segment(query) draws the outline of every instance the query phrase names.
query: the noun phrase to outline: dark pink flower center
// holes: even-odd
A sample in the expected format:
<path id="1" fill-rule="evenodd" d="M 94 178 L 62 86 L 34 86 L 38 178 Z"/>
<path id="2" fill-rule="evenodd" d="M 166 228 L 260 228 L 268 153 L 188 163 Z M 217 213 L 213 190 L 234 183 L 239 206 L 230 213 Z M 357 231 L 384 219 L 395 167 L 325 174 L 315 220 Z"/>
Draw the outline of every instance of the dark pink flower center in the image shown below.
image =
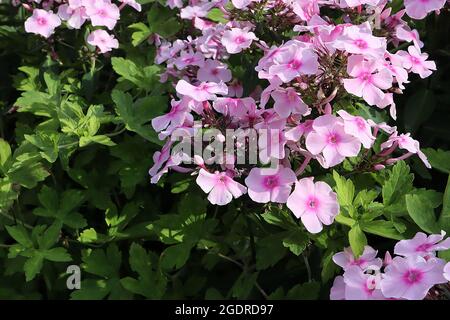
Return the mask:
<path id="1" fill-rule="evenodd" d="M 365 124 L 364 120 L 360 119 L 362 118 L 357 117 L 355 120 L 356 123 L 358 128 L 361 130 L 363 130 L 365 128 Z"/>
<path id="2" fill-rule="evenodd" d="M 366 41 L 362 39 L 358 39 L 354 41 L 354 45 L 361 49 L 367 49 L 368 47 L 368 45 Z"/>
<path id="3" fill-rule="evenodd" d="M 411 270 L 406 271 L 403 276 L 403 280 L 408 284 L 411 285 L 417 283 L 421 281 L 423 277 L 423 272 L 419 270 L 413 269 L 409 269 Z"/>
<path id="4" fill-rule="evenodd" d="M 366 262 L 366 260 L 364 259 L 355 259 L 352 263 L 351 261 L 351 265 L 353 265 L 360 266 Z"/>
<path id="5" fill-rule="evenodd" d="M 98 15 L 103 18 L 107 18 L 108 16 L 108 12 L 106 10 L 102 9 L 98 9 L 97 11 L 97 15 Z"/>
<path id="6" fill-rule="evenodd" d="M 372 73 L 368 72 L 363 72 L 359 74 L 358 78 L 363 81 L 366 82 L 371 82 L 372 80 Z"/>
<path id="7" fill-rule="evenodd" d="M 425 243 L 420 245 L 416 248 L 416 252 L 426 252 L 434 245 L 429 243 Z"/>
<path id="8" fill-rule="evenodd" d="M 265 187 L 271 189 L 277 186 L 278 184 L 278 177 L 276 176 L 268 176 L 264 178 L 264 182 L 263 182 Z"/>
<path id="9" fill-rule="evenodd" d="M 340 139 L 340 136 L 338 134 L 334 133 L 330 133 L 327 138 L 327 142 L 330 144 L 335 144 L 339 143 Z"/>
<path id="10" fill-rule="evenodd" d="M 314 196 L 311 196 L 307 199 L 306 203 L 307 207 L 310 211 L 316 211 L 318 208 L 319 204 L 319 200 Z"/>
<path id="11" fill-rule="evenodd" d="M 246 42 L 247 39 L 243 36 L 241 35 L 235 38 L 235 43 L 237 44 L 241 44 L 245 42 Z"/>
<path id="12" fill-rule="evenodd" d="M 43 17 L 38 17 L 36 21 L 38 25 L 43 26 L 47 25 L 47 19 Z"/>
<path id="13" fill-rule="evenodd" d="M 211 72 L 213 75 L 218 75 L 219 71 L 216 67 L 215 69 L 212 69 Z"/>
<path id="14" fill-rule="evenodd" d="M 420 59 L 418 59 L 418 58 L 414 56 L 410 56 L 410 59 L 411 63 L 415 65 L 420 64 Z"/>
<path id="15" fill-rule="evenodd" d="M 288 67 L 291 69 L 296 70 L 300 69 L 302 65 L 302 62 L 300 60 L 294 59 L 292 60 L 288 63 Z"/>

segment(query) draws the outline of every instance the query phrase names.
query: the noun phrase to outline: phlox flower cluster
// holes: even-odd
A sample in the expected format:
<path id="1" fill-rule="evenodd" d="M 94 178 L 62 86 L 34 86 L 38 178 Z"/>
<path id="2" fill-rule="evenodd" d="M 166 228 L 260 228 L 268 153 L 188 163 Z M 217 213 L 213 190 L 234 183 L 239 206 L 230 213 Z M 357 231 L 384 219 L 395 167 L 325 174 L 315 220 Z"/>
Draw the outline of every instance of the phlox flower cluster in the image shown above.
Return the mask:
<path id="1" fill-rule="evenodd" d="M 450 249 L 450 238 L 444 239 L 445 233 L 429 235 L 419 232 L 412 239 L 399 241 L 393 249 L 396 256 L 392 257 L 388 251 L 383 259 L 377 257 L 377 251 L 367 245 L 361 256 L 355 258 L 351 249 L 347 248 L 333 256 L 333 261 L 344 270 L 344 274 L 335 278 L 330 294 L 332 300 L 411 300 L 421 300 L 426 298 L 431 288 L 437 285 L 447 283 L 450 279 L 450 263 L 446 264 L 444 260 L 437 257 L 436 252 Z"/>
<path id="2" fill-rule="evenodd" d="M 213 205 L 225 205 L 245 194 L 252 200 L 259 203 L 284 203 L 303 224 L 308 231 L 314 233 L 320 232 L 324 225 L 330 225 L 339 211 L 336 195 L 326 183 L 306 174 L 308 166 L 335 167 L 351 157 L 363 157 L 365 166 L 361 171 L 379 170 L 416 154 L 429 167 L 426 157 L 420 150 L 419 142 L 406 133 L 398 132 L 396 127 L 364 118 L 340 102 L 349 100 L 379 109 L 389 108 L 390 117 L 396 118 L 394 95 L 401 94 L 412 73 L 425 79 L 437 68 L 423 51 L 418 32 L 408 27 L 406 15 L 417 20 L 445 6 L 444 1 L 429 0 L 431 6 L 418 6 L 419 0 L 405 1 L 405 8 L 394 13 L 388 2 L 380 0 L 349 0 L 327 1 L 282 0 L 276 1 L 243 0 L 221 1 L 191 1 L 169 0 L 166 5 L 179 11 L 179 16 L 195 30 L 185 37 L 170 41 L 157 36 L 157 54 L 154 62 L 166 66 L 160 81 L 173 83 L 176 94 L 167 113 L 152 120 L 152 125 L 166 145 L 153 156 L 154 164 L 150 171 L 152 183 L 157 183 L 162 176 L 170 170 L 196 175 L 196 181 Z M 193 140 L 197 133 L 211 129 L 217 130 L 210 139 L 216 143 L 225 142 L 228 130 L 234 130 L 236 139 L 252 130 L 257 132 L 257 163 L 250 165 L 237 163 L 235 154 L 223 154 L 212 156 L 186 153 L 177 148 L 181 135 L 184 142 Z M 233 143 L 234 152 L 252 152 L 246 143 Z M 222 13 L 224 22 L 215 22 L 208 17 L 212 9 Z M 247 74 L 257 73 L 257 82 L 245 83 L 242 74 Z M 340 13 L 343 23 L 337 23 L 324 12 Z M 381 150 L 372 150 L 376 139 L 381 142 Z M 289 37 L 266 36 L 264 31 L 273 35 L 289 33 Z M 392 50 L 401 44 L 406 44 L 407 50 Z M 267 168 L 267 164 L 276 162 L 276 169 Z"/>
<path id="3" fill-rule="evenodd" d="M 32 14 L 25 22 L 25 31 L 39 35 L 45 38 L 52 36 L 57 28 L 64 26 L 70 29 L 81 29 L 84 24 L 88 23 L 93 27 L 98 27 L 90 33 L 86 39 L 87 43 L 98 48 L 99 52 L 104 53 L 108 52 L 119 47 L 118 41 L 113 35 L 108 32 L 113 30 L 120 18 L 120 13 L 123 8 L 127 6 L 132 7 L 134 10 L 141 11 L 141 5 L 134 0 L 118 0 L 117 4 L 109 0 L 77 0 L 57 1 L 29 0 L 15 2 L 16 5 L 21 5 Z M 104 30 L 105 27 L 108 31 Z"/>

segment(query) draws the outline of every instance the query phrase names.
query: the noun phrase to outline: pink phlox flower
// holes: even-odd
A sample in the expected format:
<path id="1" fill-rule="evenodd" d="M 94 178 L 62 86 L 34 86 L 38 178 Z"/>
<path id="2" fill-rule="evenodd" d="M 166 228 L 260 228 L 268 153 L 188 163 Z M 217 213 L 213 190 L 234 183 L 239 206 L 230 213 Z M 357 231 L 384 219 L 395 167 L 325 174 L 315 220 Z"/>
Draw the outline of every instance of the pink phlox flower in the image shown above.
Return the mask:
<path id="1" fill-rule="evenodd" d="M 217 98 L 216 94 L 226 95 L 228 92 L 228 88 L 223 82 L 219 83 L 209 82 L 201 82 L 198 86 L 194 86 L 190 84 L 184 80 L 179 80 L 176 86 L 176 90 L 179 94 L 188 96 L 196 101 L 202 102 L 208 100 L 214 100 Z"/>
<path id="2" fill-rule="evenodd" d="M 383 0 L 340 0 L 339 5 L 340 3 L 341 8 L 345 8 L 348 7 L 353 8 L 357 7 L 361 5 L 365 5 L 376 6 Z"/>
<path id="3" fill-rule="evenodd" d="M 153 129 L 157 132 L 161 131 L 165 129 L 170 125 L 175 127 L 179 126 L 183 124 L 190 110 L 188 106 L 188 102 L 185 98 L 180 101 L 172 100 L 171 102 L 171 108 L 170 112 L 161 116 L 156 117 L 151 121 Z"/>
<path id="4" fill-rule="evenodd" d="M 245 98 L 231 98 L 227 97 L 225 98 L 218 98 L 213 104 L 213 108 L 218 112 L 224 115 L 239 118 L 245 115 L 249 109 L 251 105 L 255 103 L 253 99 L 249 97 Z"/>
<path id="5" fill-rule="evenodd" d="M 258 142 L 259 158 L 261 162 L 265 164 L 270 162 L 272 158 L 273 159 L 281 159 L 285 158 L 285 146 L 287 141 L 284 134 L 284 130 L 286 122 L 285 119 L 280 119 L 276 117 L 270 117 L 274 120 L 268 123 L 266 122 L 268 118 L 266 117 L 262 123 L 258 123 L 255 127 L 258 131 Z"/>
<path id="6" fill-rule="evenodd" d="M 296 15 L 303 21 L 309 21 L 312 17 L 313 16 L 320 13 L 319 5 L 319 1 L 317 0 L 294 0 L 293 3 L 293 10 Z"/>
<path id="7" fill-rule="evenodd" d="M 306 139 L 306 148 L 314 155 L 322 153 L 325 160 L 325 167 L 332 167 L 342 162 L 347 157 L 353 157 L 359 154 L 361 146 L 361 142 L 356 138 L 346 133 L 344 129 L 344 121 L 341 119 L 332 115 L 324 115 L 315 119 L 313 125 L 313 132 L 309 133 Z"/>
<path id="8" fill-rule="evenodd" d="M 336 276 L 333 282 L 333 285 L 330 291 L 330 300 L 345 300 L 345 291 L 346 285 L 343 276 Z"/>
<path id="9" fill-rule="evenodd" d="M 345 270 L 344 276 L 345 288 L 345 300 L 383 300 L 385 299 L 380 288 L 381 280 L 381 274 L 377 273 L 375 274 L 365 273 L 362 269 L 357 266 L 351 266 Z"/>
<path id="10" fill-rule="evenodd" d="M 225 205 L 229 203 L 234 198 L 238 198 L 242 195 L 246 193 L 246 187 L 239 183 L 235 181 L 229 176 L 224 172 L 220 172 L 210 173 L 204 169 L 200 169 L 196 182 L 205 193 L 209 193 L 208 198 L 211 204 L 220 205 Z"/>
<path id="11" fill-rule="evenodd" d="M 309 108 L 303 101 L 298 94 L 293 88 L 281 89 L 273 91 L 271 95 L 275 102 L 274 104 L 274 108 L 278 115 L 285 118 L 289 116 L 292 113 L 304 115 L 308 112 Z"/>
<path id="12" fill-rule="evenodd" d="M 85 7 L 81 5 L 81 1 L 69 0 L 68 4 L 63 4 L 58 7 L 58 16 L 63 20 L 67 21 L 68 26 L 75 29 L 80 29 L 87 19 L 86 11 Z"/>
<path id="13" fill-rule="evenodd" d="M 385 93 L 381 90 L 386 90 L 392 87 L 393 78 L 391 73 L 389 70 L 385 69 L 378 70 L 377 65 L 374 61 L 370 61 L 364 60 L 364 57 L 360 55 L 349 56 L 348 60 L 347 71 L 349 75 L 353 77 L 352 79 L 344 79 L 343 81 L 346 91 L 356 96 L 361 97 L 370 105 L 375 105 L 379 103 L 383 100 Z"/>
<path id="14" fill-rule="evenodd" d="M 434 256 L 436 251 L 441 251 L 450 249 L 450 238 L 444 239 L 446 233 L 442 230 L 441 234 L 433 234 L 428 236 L 421 232 L 417 232 L 413 239 L 406 240 L 402 240 L 397 243 L 394 248 L 394 253 L 398 255 L 405 256 L 412 256 L 419 255 L 425 258 L 427 257 Z"/>
<path id="15" fill-rule="evenodd" d="M 414 73 L 418 74 L 422 79 L 427 77 L 431 75 L 432 71 L 436 70 L 436 65 L 434 61 L 428 61 L 428 53 L 421 53 L 421 51 L 414 46 L 410 46 L 408 49 L 408 53 L 402 50 L 397 53 L 399 56 L 403 57 L 403 66 L 407 69 Z"/>
<path id="16" fill-rule="evenodd" d="M 183 19 L 193 20 L 195 17 L 203 18 L 201 17 L 206 17 L 211 8 L 213 8 L 215 5 L 214 1 L 210 1 L 202 3 L 200 2 L 195 5 L 186 6 L 180 10 L 180 17 Z"/>
<path id="17" fill-rule="evenodd" d="M 226 49 L 228 53 L 233 54 L 239 53 L 239 52 L 250 47 L 252 42 L 257 39 L 257 38 L 253 32 L 250 32 L 248 28 L 241 29 L 239 28 L 233 28 L 230 30 L 228 30 L 223 33 L 222 42 Z"/>
<path id="18" fill-rule="evenodd" d="M 358 139 L 366 149 L 371 148 L 375 140 L 375 138 L 372 134 L 371 128 L 367 121 L 363 118 L 359 116 L 355 116 L 351 115 L 344 110 L 340 110 L 336 113 L 338 113 L 340 117 L 344 120 L 344 129 L 345 133 L 349 134 Z"/>
<path id="19" fill-rule="evenodd" d="M 183 0 L 167 0 L 166 3 L 167 6 L 172 9 L 177 8 L 183 8 Z"/>
<path id="20" fill-rule="evenodd" d="M 134 0 L 118 0 L 121 2 L 131 7 L 135 10 L 139 12 L 141 12 L 142 9 L 141 4 Z"/>
<path id="21" fill-rule="evenodd" d="M 428 13 L 439 10 L 446 4 L 446 0 L 404 0 L 404 5 L 406 10 L 406 14 L 410 17 L 414 19 L 421 19 L 425 18 Z"/>
<path id="22" fill-rule="evenodd" d="M 357 266 L 366 271 L 370 266 L 372 270 L 376 269 L 380 269 L 382 266 L 382 260 L 379 258 L 377 258 L 377 251 L 369 246 L 365 246 L 363 252 L 361 256 L 357 258 L 355 258 L 353 253 L 350 247 L 344 249 L 344 251 L 336 253 L 332 258 L 335 264 L 339 265 L 341 267 L 345 270 L 352 266 Z"/>
<path id="23" fill-rule="evenodd" d="M 393 298 L 401 298 L 409 300 L 420 300 L 424 299 L 430 289 L 435 285 L 447 282 L 443 275 L 444 264 L 442 259 L 432 259 L 426 260 L 421 256 L 398 257 L 393 258 L 392 263 L 385 267 L 383 278 L 381 282 L 381 288 L 382 292 L 386 297 Z"/>
<path id="24" fill-rule="evenodd" d="M 174 64 L 180 71 L 188 66 L 197 66 L 201 67 L 204 65 L 205 61 L 204 57 L 201 53 L 197 52 L 195 53 L 191 51 L 189 52 L 183 51 L 177 59 L 175 59 Z"/>
<path id="25" fill-rule="evenodd" d="M 261 203 L 273 202 L 280 203 L 286 203 L 287 200 L 291 192 L 291 186 L 297 179 L 295 173 L 289 168 L 280 166 L 276 169 L 266 168 L 252 168 L 248 176 L 245 180 L 245 183 L 248 189 L 248 194 L 251 199 L 256 202 Z"/>
<path id="26" fill-rule="evenodd" d="M 215 83 L 224 82 L 229 82 L 232 78 L 231 71 L 227 67 L 227 65 L 219 61 L 215 60 L 207 59 L 204 63 L 199 69 L 197 73 L 197 80 L 204 82 L 217 82 Z"/>
<path id="27" fill-rule="evenodd" d="M 446 280 L 450 281 L 450 262 L 446 264 L 443 271 L 444 271 L 444 275 L 445 279 L 448 279 Z"/>
<path id="28" fill-rule="evenodd" d="M 427 168 L 431 168 L 431 167 L 425 154 L 420 150 L 420 146 L 419 142 L 411 137 L 409 133 L 397 135 L 399 134 L 395 130 L 388 139 L 388 140 L 381 144 L 381 149 L 387 149 L 391 147 L 395 142 L 399 148 L 404 149 L 411 153 L 418 155 Z"/>
<path id="29" fill-rule="evenodd" d="M 387 68 L 391 73 L 394 78 L 400 89 L 406 88 L 402 85 L 405 83 L 409 83 L 408 78 L 408 73 L 404 67 L 403 66 L 403 62 L 404 58 L 395 54 L 386 54 L 388 60 L 383 61 L 380 68 Z"/>
<path id="30" fill-rule="evenodd" d="M 335 217 L 339 212 L 339 205 L 337 201 L 336 193 L 334 193 L 329 185 L 321 181 L 314 183 L 312 176 L 308 178 L 304 178 L 296 182 L 294 191 L 289 197 L 287 201 L 287 206 L 294 214 L 298 218 L 300 218 L 303 224 L 308 231 L 312 233 L 318 233 L 323 230 L 323 225 L 331 225 L 333 222 Z"/>
<path id="31" fill-rule="evenodd" d="M 288 82 L 301 75 L 310 75 L 318 73 L 318 59 L 317 54 L 303 43 L 295 40 L 292 40 L 285 44 L 287 50 L 284 50 L 280 53 L 276 55 L 274 59 L 275 65 L 270 66 L 269 73 L 272 76 L 277 76 L 284 82 Z"/>
<path id="32" fill-rule="evenodd" d="M 375 58 L 378 58 L 383 56 L 386 50 L 386 38 L 377 37 L 373 36 L 369 23 L 368 22 L 358 26 L 353 25 L 345 28 L 342 36 L 336 41 L 335 46 L 337 49 L 344 50 L 349 53 L 354 54 L 362 55 Z"/>
<path id="33" fill-rule="evenodd" d="M 235 8 L 242 10 L 242 9 L 246 9 L 251 3 L 256 2 L 260 2 L 260 0 L 231 0 L 232 3 Z"/>
<path id="34" fill-rule="evenodd" d="M 89 17 L 93 26 L 106 26 L 110 30 L 114 29 L 117 22 L 120 18 L 120 11 L 118 7 L 109 0 L 83 0 L 83 4 L 86 8 L 86 13 Z"/>
<path id="35" fill-rule="evenodd" d="M 116 49 L 119 47 L 119 43 L 117 39 L 112 35 L 111 35 L 107 32 L 105 30 L 97 29 L 90 33 L 88 37 L 87 38 L 87 43 L 93 46 L 94 46 L 98 47 L 101 53 L 105 53 L 111 51 L 112 49 Z"/>
<path id="36" fill-rule="evenodd" d="M 415 30 L 411 30 L 407 25 L 400 25 L 398 26 L 397 26 L 395 35 L 398 39 L 403 40 L 407 42 L 413 42 L 414 46 L 419 49 L 423 47 L 424 43 L 420 40 L 418 31 L 414 29 Z"/>
<path id="37" fill-rule="evenodd" d="M 50 37 L 53 34 L 56 27 L 60 26 L 61 22 L 60 18 L 55 14 L 51 11 L 46 11 L 42 9 L 34 9 L 32 15 L 25 22 L 25 32 L 31 33 L 38 34 L 46 38 Z"/>
<path id="38" fill-rule="evenodd" d="M 243 87 L 241 83 L 237 81 L 233 81 L 232 83 L 228 85 L 228 96 L 231 97 L 235 97 L 239 98 L 242 97 L 243 93 Z"/>

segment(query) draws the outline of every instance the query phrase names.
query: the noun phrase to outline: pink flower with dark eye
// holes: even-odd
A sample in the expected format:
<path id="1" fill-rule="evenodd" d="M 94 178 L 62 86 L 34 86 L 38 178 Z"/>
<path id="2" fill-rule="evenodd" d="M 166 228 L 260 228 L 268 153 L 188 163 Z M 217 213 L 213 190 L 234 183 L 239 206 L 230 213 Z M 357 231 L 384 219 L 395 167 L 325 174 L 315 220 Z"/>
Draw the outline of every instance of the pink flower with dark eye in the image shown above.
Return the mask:
<path id="1" fill-rule="evenodd" d="M 25 21 L 25 32 L 31 33 L 38 34 L 46 38 L 53 34 L 56 27 L 60 26 L 61 22 L 60 18 L 57 15 L 50 11 L 46 11 L 41 9 L 33 9 L 33 15 Z"/>
<path id="2" fill-rule="evenodd" d="M 360 26 L 351 26 L 344 29 L 344 34 L 336 43 L 336 48 L 345 50 L 347 52 L 353 54 L 357 54 L 374 57 L 375 58 L 382 57 L 386 50 L 386 39 L 379 37 L 374 37 L 371 33 L 370 25 L 367 23 Z"/>
<path id="3" fill-rule="evenodd" d="M 344 120 L 344 130 L 346 133 L 351 135 L 359 140 L 365 148 L 369 149 L 374 144 L 375 138 L 372 134 L 371 128 L 367 121 L 363 118 L 359 116 L 354 116 L 350 114 L 343 110 L 339 110 L 338 113 L 340 117 Z"/>
<path id="4" fill-rule="evenodd" d="M 344 251 L 336 253 L 332 258 L 334 262 L 345 270 L 352 266 L 356 266 L 360 267 L 364 271 L 370 267 L 374 267 L 379 269 L 382 265 L 382 260 L 379 258 L 377 258 L 377 251 L 373 249 L 373 248 L 369 246 L 365 246 L 364 250 L 361 256 L 357 258 L 355 258 L 352 251 L 350 247 L 344 249 Z"/>
<path id="5" fill-rule="evenodd" d="M 242 185 L 235 181 L 224 172 L 219 172 L 217 171 L 213 174 L 203 169 L 200 169 L 199 174 L 196 180 L 197 183 L 205 193 L 209 193 L 208 198 L 211 204 L 221 205 L 225 205 L 229 203 L 233 198 L 237 198 L 246 193 L 246 188 Z"/>
<path id="6" fill-rule="evenodd" d="M 406 11 L 407 15 L 414 19 L 421 19 L 425 18 L 428 13 L 438 10 L 442 8 L 446 2 L 446 0 L 404 0 L 404 4 Z"/>
<path id="7" fill-rule="evenodd" d="M 333 222 L 335 217 L 339 212 L 339 206 L 336 195 L 328 184 L 320 181 L 315 183 L 313 181 L 313 177 L 304 178 L 296 182 L 294 191 L 289 197 L 287 201 L 287 206 L 294 214 L 298 218 L 300 218 L 303 224 L 308 231 L 312 233 L 318 233 L 323 230 L 323 225 L 331 225 Z"/>
<path id="8" fill-rule="evenodd" d="M 247 185 L 249 197 L 254 201 L 260 203 L 274 202 L 279 203 L 286 203 L 287 200 L 291 192 L 291 186 L 296 180 L 296 175 L 290 168 L 280 167 L 276 169 L 264 168 L 252 168 L 248 176 L 245 180 L 245 184 Z"/>
<path id="9" fill-rule="evenodd" d="M 413 239 L 399 241 L 395 246 L 394 251 L 395 254 L 405 256 L 412 256 L 419 255 L 426 258 L 435 256 L 435 252 L 450 249 L 450 238 L 443 240 L 446 234 L 443 230 L 441 234 L 433 234 L 429 236 L 421 232 L 416 233 Z"/>
<path id="10" fill-rule="evenodd" d="M 217 82 L 215 83 L 224 82 L 229 82 L 232 78 L 231 71 L 227 67 L 227 65 L 216 60 L 207 59 L 204 63 L 199 69 L 197 73 L 197 79 L 204 82 Z"/>
<path id="11" fill-rule="evenodd" d="M 332 167 L 342 162 L 347 157 L 352 157 L 358 155 L 361 147 L 361 142 L 356 138 L 350 135 L 345 132 L 343 120 L 332 115 L 324 115 L 315 119 L 313 123 L 313 131 L 309 133 L 306 139 L 306 147 L 314 156 L 322 153 L 327 167 Z"/>
<path id="12" fill-rule="evenodd" d="M 436 70 L 436 65 L 434 61 L 428 61 L 428 54 L 424 53 L 421 53 L 420 49 L 413 46 L 409 46 L 408 49 L 408 53 L 404 51 L 399 51 L 397 54 L 403 58 L 403 67 L 410 70 L 412 72 L 418 74 L 422 79 L 427 77 L 431 75 L 432 71 Z"/>
<path id="13" fill-rule="evenodd" d="M 88 35 L 87 41 L 90 45 L 98 47 L 101 53 L 105 53 L 111 51 L 112 49 L 116 49 L 119 47 L 119 43 L 117 39 L 112 35 L 108 34 L 109 33 L 104 30 L 98 29 L 99 30 L 95 30 Z"/>
<path id="14" fill-rule="evenodd" d="M 83 3 L 86 8 L 86 13 L 89 17 L 93 26 L 106 26 L 110 30 L 114 29 L 117 22 L 120 18 L 120 11 L 118 7 L 109 0 L 84 0 Z"/>
<path id="15" fill-rule="evenodd" d="M 316 74 L 318 71 L 318 58 L 316 53 L 312 49 L 306 48 L 303 43 L 294 40 L 281 52 L 277 54 L 274 58 L 275 65 L 270 66 L 269 73 L 272 76 L 277 76 L 284 82 L 289 82 L 295 78 L 303 74 L 308 75 Z"/>
<path id="16" fill-rule="evenodd" d="M 433 286 L 439 284 L 447 282 L 443 275 L 444 264 L 442 259 L 432 259 L 426 260 L 422 257 L 418 256 L 410 256 L 408 257 L 395 257 L 389 265 L 385 267 L 385 272 L 381 284 L 382 293 L 387 297 L 392 298 L 401 298 L 411 300 L 422 300 Z"/>
<path id="17" fill-rule="evenodd" d="M 217 98 L 216 94 L 226 95 L 228 92 L 227 86 L 223 83 L 203 82 L 198 85 L 199 86 L 194 86 L 190 84 L 184 80 L 180 80 L 176 86 L 176 91 L 180 94 L 185 95 L 195 100 L 200 102 L 210 100 L 214 100 Z"/>
<path id="18" fill-rule="evenodd" d="M 381 274 L 370 274 L 366 273 L 360 268 L 356 266 L 352 266 L 345 270 L 343 277 L 345 285 L 345 300 L 384 300 L 385 298 L 380 290 Z"/>
<path id="19" fill-rule="evenodd" d="M 392 87 L 393 77 L 389 70 L 385 69 L 378 70 L 375 61 L 366 61 L 363 56 L 357 55 L 349 57 L 347 69 L 348 74 L 354 78 L 352 79 L 343 79 L 344 87 L 346 91 L 359 97 L 361 97 L 370 105 L 375 105 L 379 103 L 383 100 L 385 94 L 382 90 L 388 89 Z"/>
<path id="20" fill-rule="evenodd" d="M 256 40 L 257 38 L 253 32 L 249 32 L 248 29 L 233 28 L 230 30 L 225 31 L 222 38 L 222 42 L 226 49 L 228 53 L 233 54 L 239 53 L 243 50 L 249 48 L 253 40 Z"/>
<path id="21" fill-rule="evenodd" d="M 271 95 L 275 102 L 274 107 L 275 111 L 282 117 L 286 118 L 292 113 L 304 115 L 308 112 L 308 107 L 302 100 L 296 91 L 292 88 L 285 89 L 278 89 L 272 92 Z"/>

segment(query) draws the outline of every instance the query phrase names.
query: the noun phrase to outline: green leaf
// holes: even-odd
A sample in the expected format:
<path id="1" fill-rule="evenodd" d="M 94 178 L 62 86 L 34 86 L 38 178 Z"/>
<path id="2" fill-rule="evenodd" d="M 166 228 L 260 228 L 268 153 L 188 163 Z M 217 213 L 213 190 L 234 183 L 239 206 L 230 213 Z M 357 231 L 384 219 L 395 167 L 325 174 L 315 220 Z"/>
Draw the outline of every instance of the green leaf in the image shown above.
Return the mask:
<path id="1" fill-rule="evenodd" d="M 432 167 L 436 169 L 445 173 L 450 174 L 450 151 L 446 151 L 441 149 L 437 149 L 437 150 L 429 148 L 422 149 L 423 153 L 424 152 L 428 159 Z"/>
<path id="2" fill-rule="evenodd" d="M 113 57 L 111 60 L 112 65 L 115 72 L 125 79 L 131 82 L 139 88 L 147 91 L 151 91 L 151 90 L 157 82 L 158 80 L 159 67 L 153 65 L 149 66 L 139 66 L 134 62 L 130 60 L 119 57 Z"/>
<path id="3" fill-rule="evenodd" d="M 450 232 L 450 174 L 449 174 L 446 187 L 443 198 L 443 204 L 441 214 L 438 221 L 439 221 L 439 226 L 445 231 L 446 231 L 448 235 Z"/>
<path id="4" fill-rule="evenodd" d="M 336 183 L 335 191 L 336 191 L 338 198 L 339 204 L 342 206 L 352 206 L 353 200 L 355 193 L 355 188 L 353 182 L 349 179 L 344 179 L 346 178 L 340 176 L 336 171 L 333 171 L 333 177 Z"/>
<path id="5" fill-rule="evenodd" d="M 428 195 L 424 193 L 417 193 L 415 194 L 409 194 L 405 196 L 407 209 L 410 216 L 417 225 L 423 230 L 429 233 L 440 233 L 440 228 L 436 220 L 435 210 L 436 206 L 428 199 Z M 428 194 L 434 191 L 428 190 Z"/>
<path id="6" fill-rule="evenodd" d="M 148 13 L 147 17 L 148 23 L 150 27 L 151 32 L 155 33 L 165 38 L 175 35 L 181 28 L 182 25 L 169 8 L 163 7 L 155 4 Z"/>
<path id="7" fill-rule="evenodd" d="M 57 221 L 55 221 L 51 226 L 47 228 L 45 232 L 38 239 L 39 248 L 45 250 L 51 248 L 57 241 L 59 237 L 61 229 L 61 222 Z"/>
<path id="8" fill-rule="evenodd" d="M 116 111 L 128 130 L 133 131 L 137 133 L 144 138 L 158 145 L 162 145 L 162 142 L 158 138 L 151 126 L 148 122 L 152 119 L 155 114 L 155 109 L 160 108 L 161 106 L 166 106 L 166 98 L 154 96 L 146 98 L 145 100 L 139 100 L 134 103 L 130 94 L 118 90 L 114 90 L 111 97 L 116 105 Z"/>
<path id="9" fill-rule="evenodd" d="M 82 265 L 86 272 L 102 277 L 107 279 L 118 278 L 118 274 L 121 263 L 121 254 L 119 250 L 115 244 L 111 244 L 105 251 L 101 249 L 90 250 L 86 250 L 83 255 L 82 259 L 84 263 Z"/>
<path id="10" fill-rule="evenodd" d="M 357 257 L 361 255 L 364 249 L 364 248 L 367 244 L 367 239 L 364 233 L 361 229 L 361 227 L 357 224 L 355 224 L 350 230 L 348 234 L 349 242 L 355 257 Z"/>
<path id="11" fill-rule="evenodd" d="M 44 254 L 45 259 L 56 262 L 67 262 L 72 260 L 71 256 L 70 255 L 65 248 L 59 247 L 55 248 L 43 251 L 43 256 Z"/>
<path id="12" fill-rule="evenodd" d="M 371 221 L 361 221 L 359 222 L 362 229 L 365 232 L 391 239 L 400 240 L 404 239 L 401 233 L 398 232 L 394 225 L 391 221 L 379 220 L 373 220 Z"/>
<path id="13" fill-rule="evenodd" d="M 35 277 L 40 271 L 43 265 L 43 260 L 44 262 L 43 256 L 37 254 L 35 255 L 34 255 L 25 262 L 24 267 L 25 274 L 27 282 L 33 280 Z"/>
<path id="14" fill-rule="evenodd" d="M 17 226 L 5 226 L 6 229 L 10 235 L 15 240 L 24 247 L 27 248 L 32 248 L 33 244 L 31 239 L 27 231 L 24 226 L 20 225 L 15 225 Z"/>
<path id="15" fill-rule="evenodd" d="M 286 296 L 286 299 L 293 300 L 314 300 L 318 298 L 319 296 L 320 287 L 320 283 L 318 282 L 307 282 L 309 283 L 300 284 L 296 285 L 289 290 Z"/>
<path id="16" fill-rule="evenodd" d="M 128 28 L 134 31 L 132 34 L 132 45 L 136 47 L 148 39 L 152 33 L 148 26 L 141 22 L 137 23 L 135 23 L 129 26 Z"/>
<path id="17" fill-rule="evenodd" d="M 9 167 L 7 163 L 8 163 L 11 157 L 11 149 L 9 143 L 4 140 L 0 138 L 0 172 L 6 173 L 8 171 L 8 167 Z"/>
<path id="18" fill-rule="evenodd" d="M 215 22 L 222 23 L 227 23 L 228 21 L 228 20 L 224 18 L 224 14 L 223 11 L 218 8 L 212 8 L 208 13 L 207 18 Z"/>
<path id="19" fill-rule="evenodd" d="M 24 138 L 32 144 L 41 150 L 40 155 L 49 162 L 51 163 L 55 162 L 58 156 L 58 145 L 59 135 L 56 133 L 37 132 L 36 134 L 32 135 L 24 135 Z"/>
<path id="20" fill-rule="evenodd" d="M 394 204 L 397 202 L 401 201 L 403 196 L 409 192 L 412 188 L 412 184 L 414 177 L 410 172 L 409 168 L 404 161 L 398 161 L 393 167 L 389 174 L 388 178 L 383 185 L 382 189 L 383 203 L 386 207 L 387 206 Z"/>
<path id="21" fill-rule="evenodd" d="M 179 269 L 184 266 L 190 256 L 191 246 L 189 243 L 181 243 L 169 247 L 165 249 L 161 255 L 161 259 L 160 263 L 162 268 L 168 270 Z"/>
<path id="22" fill-rule="evenodd" d="M 233 285 L 231 289 L 231 295 L 233 298 L 242 299 L 246 299 L 250 294 L 256 283 L 259 273 L 251 273 L 249 274 L 245 272 L 243 272 Z"/>
<path id="23" fill-rule="evenodd" d="M 288 233 L 288 234 L 283 240 L 283 246 L 287 248 L 293 253 L 297 256 L 299 256 L 306 248 L 308 244 L 309 240 L 307 236 L 305 234 L 298 231 L 292 231 Z"/>
<path id="24" fill-rule="evenodd" d="M 283 240 L 285 232 L 277 234 L 271 235 L 261 239 L 256 243 L 256 269 L 261 270 L 266 269 L 273 266 L 278 262 L 284 257 L 286 253 L 286 249 L 284 245 Z M 299 250 L 298 246 L 295 251 Z"/>

